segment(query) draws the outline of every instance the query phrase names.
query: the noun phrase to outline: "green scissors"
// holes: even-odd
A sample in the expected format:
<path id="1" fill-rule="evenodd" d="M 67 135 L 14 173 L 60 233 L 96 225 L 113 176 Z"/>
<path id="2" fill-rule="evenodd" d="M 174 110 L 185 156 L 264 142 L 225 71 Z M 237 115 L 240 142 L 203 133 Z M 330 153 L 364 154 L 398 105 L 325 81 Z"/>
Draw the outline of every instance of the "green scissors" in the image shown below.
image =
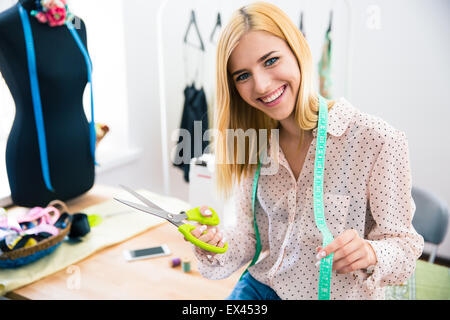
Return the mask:
<path id="1" fill-rule="evenodd" d="M 193 225 L 183 223 L 184 220 L 195 221 L 205 225 L 218 225 L 220 221 L 218 215 L 210 206 L 209 209 L 212 213 L 212 215 L 208 217 L 203 216 L 200 211 L 200 206 L 186 211 L 183 211 L 178 214 L 173 214 L 166 211 L 161 208 L 148 199 L 128 187 L 121 185 L 121 187 L 144 203 L 146 206 L 120 199 L 114 198 L 116 200 L 124 204 L 133 208 L 165 219 L 177 227 L 179 231 L 183 234 L 186 239 L 195 245 L 205 250 L 215 253 L 223 253 L 227 251 L 228 246 L 226 242 L 224 247 L 217 247 L 200 240 L 191 234 L 191 231 L 197 227 Z M 207 232 L 206 230 L 203 234 Z"/>

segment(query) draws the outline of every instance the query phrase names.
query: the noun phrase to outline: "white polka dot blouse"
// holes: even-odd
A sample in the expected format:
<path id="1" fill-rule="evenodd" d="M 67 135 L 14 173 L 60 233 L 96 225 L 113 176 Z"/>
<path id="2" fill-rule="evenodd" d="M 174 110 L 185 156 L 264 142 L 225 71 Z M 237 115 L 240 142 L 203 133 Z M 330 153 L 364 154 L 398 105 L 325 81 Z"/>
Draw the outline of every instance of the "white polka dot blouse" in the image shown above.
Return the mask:
<path id="1" fill-rule="evenodd" d="M 394 128 L 380 118 L 363 113 L 350 104 L 345 98 L 339 98 L 328 114 L 327 138 L 323 190 L 324 209 L 327 226 L 335 238 L 348 229 L 353 229 L 371 244 L 378 260 L 373 270 L 360 270 L 345 274 L 332 273 L 330 299 L 384 299 L 383 286 L 401 284 L 411 276 L 424 245 L 423 237 L 416 232 L 412 225 L 415 205 L 411 195 L 412 182 L 407 138 L 404 133 Z M 270 161 L 278 161 L 276 173 L 260 173 L 255 211 L 263 251 L 258 262 L 249 269 L 250 274 L 259 281 L 271 287 L 283 299 L 317 299 L 318 289 L 319 269 L 316 265 L 316 248 L 322 244 L 322 235 L 315 225 L 313 206 L 313 184 L 316 141 L 314 138 L 309 148 L 300 176 L 296 180 L 281 148 L 277 148 L 278 156 L 269 156 Z M 234 190 L 236 224 L 223 231 L 229 247 L 226 253 L 208 257 L 197 250 L 193 250 L 199 261 L 199 272 L 205 277 L 211 279 L 223 279 L 250 262 L 255 254 L 255 237 L 252 208 L 252 191 L 254 172 L 250 172 Z M 314 129 L 313 135 L 316 139 L 318 129 Z"/>

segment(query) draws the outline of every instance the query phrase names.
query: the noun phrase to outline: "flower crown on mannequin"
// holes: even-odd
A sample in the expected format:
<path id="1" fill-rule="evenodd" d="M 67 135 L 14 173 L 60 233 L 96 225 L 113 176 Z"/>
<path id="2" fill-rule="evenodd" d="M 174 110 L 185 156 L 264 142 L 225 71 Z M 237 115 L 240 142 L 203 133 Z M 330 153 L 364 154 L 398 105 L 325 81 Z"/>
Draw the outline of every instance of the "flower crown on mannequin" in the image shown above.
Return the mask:
<path id="1" fill-rule="evenodd" d="M 39 22 L 44 23 L 48 23 L 52 27 L 64 25 L 66 21 L 72 20 L 74 16 L 70 12 L 67 5 L 66 0 L 36 0 L 36 10 L 31 10 L 31 15 L 35 17 Z"/>

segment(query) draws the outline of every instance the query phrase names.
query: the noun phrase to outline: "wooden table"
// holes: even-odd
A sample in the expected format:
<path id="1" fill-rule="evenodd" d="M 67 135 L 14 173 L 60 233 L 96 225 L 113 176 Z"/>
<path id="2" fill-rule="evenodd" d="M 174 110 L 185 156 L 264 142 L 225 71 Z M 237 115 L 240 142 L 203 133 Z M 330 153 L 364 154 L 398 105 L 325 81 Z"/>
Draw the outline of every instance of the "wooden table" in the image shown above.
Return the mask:
<path id="1" fill-rule="evenodd" d="M 188 300 L 223 299 L 230 293 L 245 268 L 239 270 L 226 279 L 220 280 L 209 280 L 201 276 L 197 269 L 197 262 L 190 245 L 170 223 L 164 223 L 119 244 L 106 248 L 67 268 L 46 277 L 38 281 L 8 293 L 6 297 L 12 299 L 147 299 L 173 300 L 184 299 Z M 115 189 L 110 187 L 96 186 L 86 194 L 67 202 L 70 213 L 78 212 L 85 208 L 111 199 Z M 127 262 L 123 257 L 123 250 L 132 249 L 137 249 L 159 245 L 165 243 L 171 249 L 172 255 L 163 257 Z M 180 266 L 172 268 L 169 261 L 176 257 L 191 259 L 191 273 L 185 273 Z"/>

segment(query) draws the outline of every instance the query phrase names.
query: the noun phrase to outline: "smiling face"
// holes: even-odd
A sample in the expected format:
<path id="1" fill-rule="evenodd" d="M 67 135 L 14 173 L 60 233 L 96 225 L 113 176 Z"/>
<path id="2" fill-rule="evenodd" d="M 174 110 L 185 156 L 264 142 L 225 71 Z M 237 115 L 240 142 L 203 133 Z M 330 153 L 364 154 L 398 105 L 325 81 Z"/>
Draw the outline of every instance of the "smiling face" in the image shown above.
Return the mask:
<path id="1" fill-rule="evenodd" d="M 237 90 L 242 99 L 251 106 L 260 110 L 273 119 L 280 121 L 289 117 L 293 112 L 296 102 L 299 89 L 301 76 L 299 66 L 296 58 L 284 40 L 265 31 L 250 31 L 242 36 L 238 44 L 231 54 L 228 65 L 228 69 Z"/>

